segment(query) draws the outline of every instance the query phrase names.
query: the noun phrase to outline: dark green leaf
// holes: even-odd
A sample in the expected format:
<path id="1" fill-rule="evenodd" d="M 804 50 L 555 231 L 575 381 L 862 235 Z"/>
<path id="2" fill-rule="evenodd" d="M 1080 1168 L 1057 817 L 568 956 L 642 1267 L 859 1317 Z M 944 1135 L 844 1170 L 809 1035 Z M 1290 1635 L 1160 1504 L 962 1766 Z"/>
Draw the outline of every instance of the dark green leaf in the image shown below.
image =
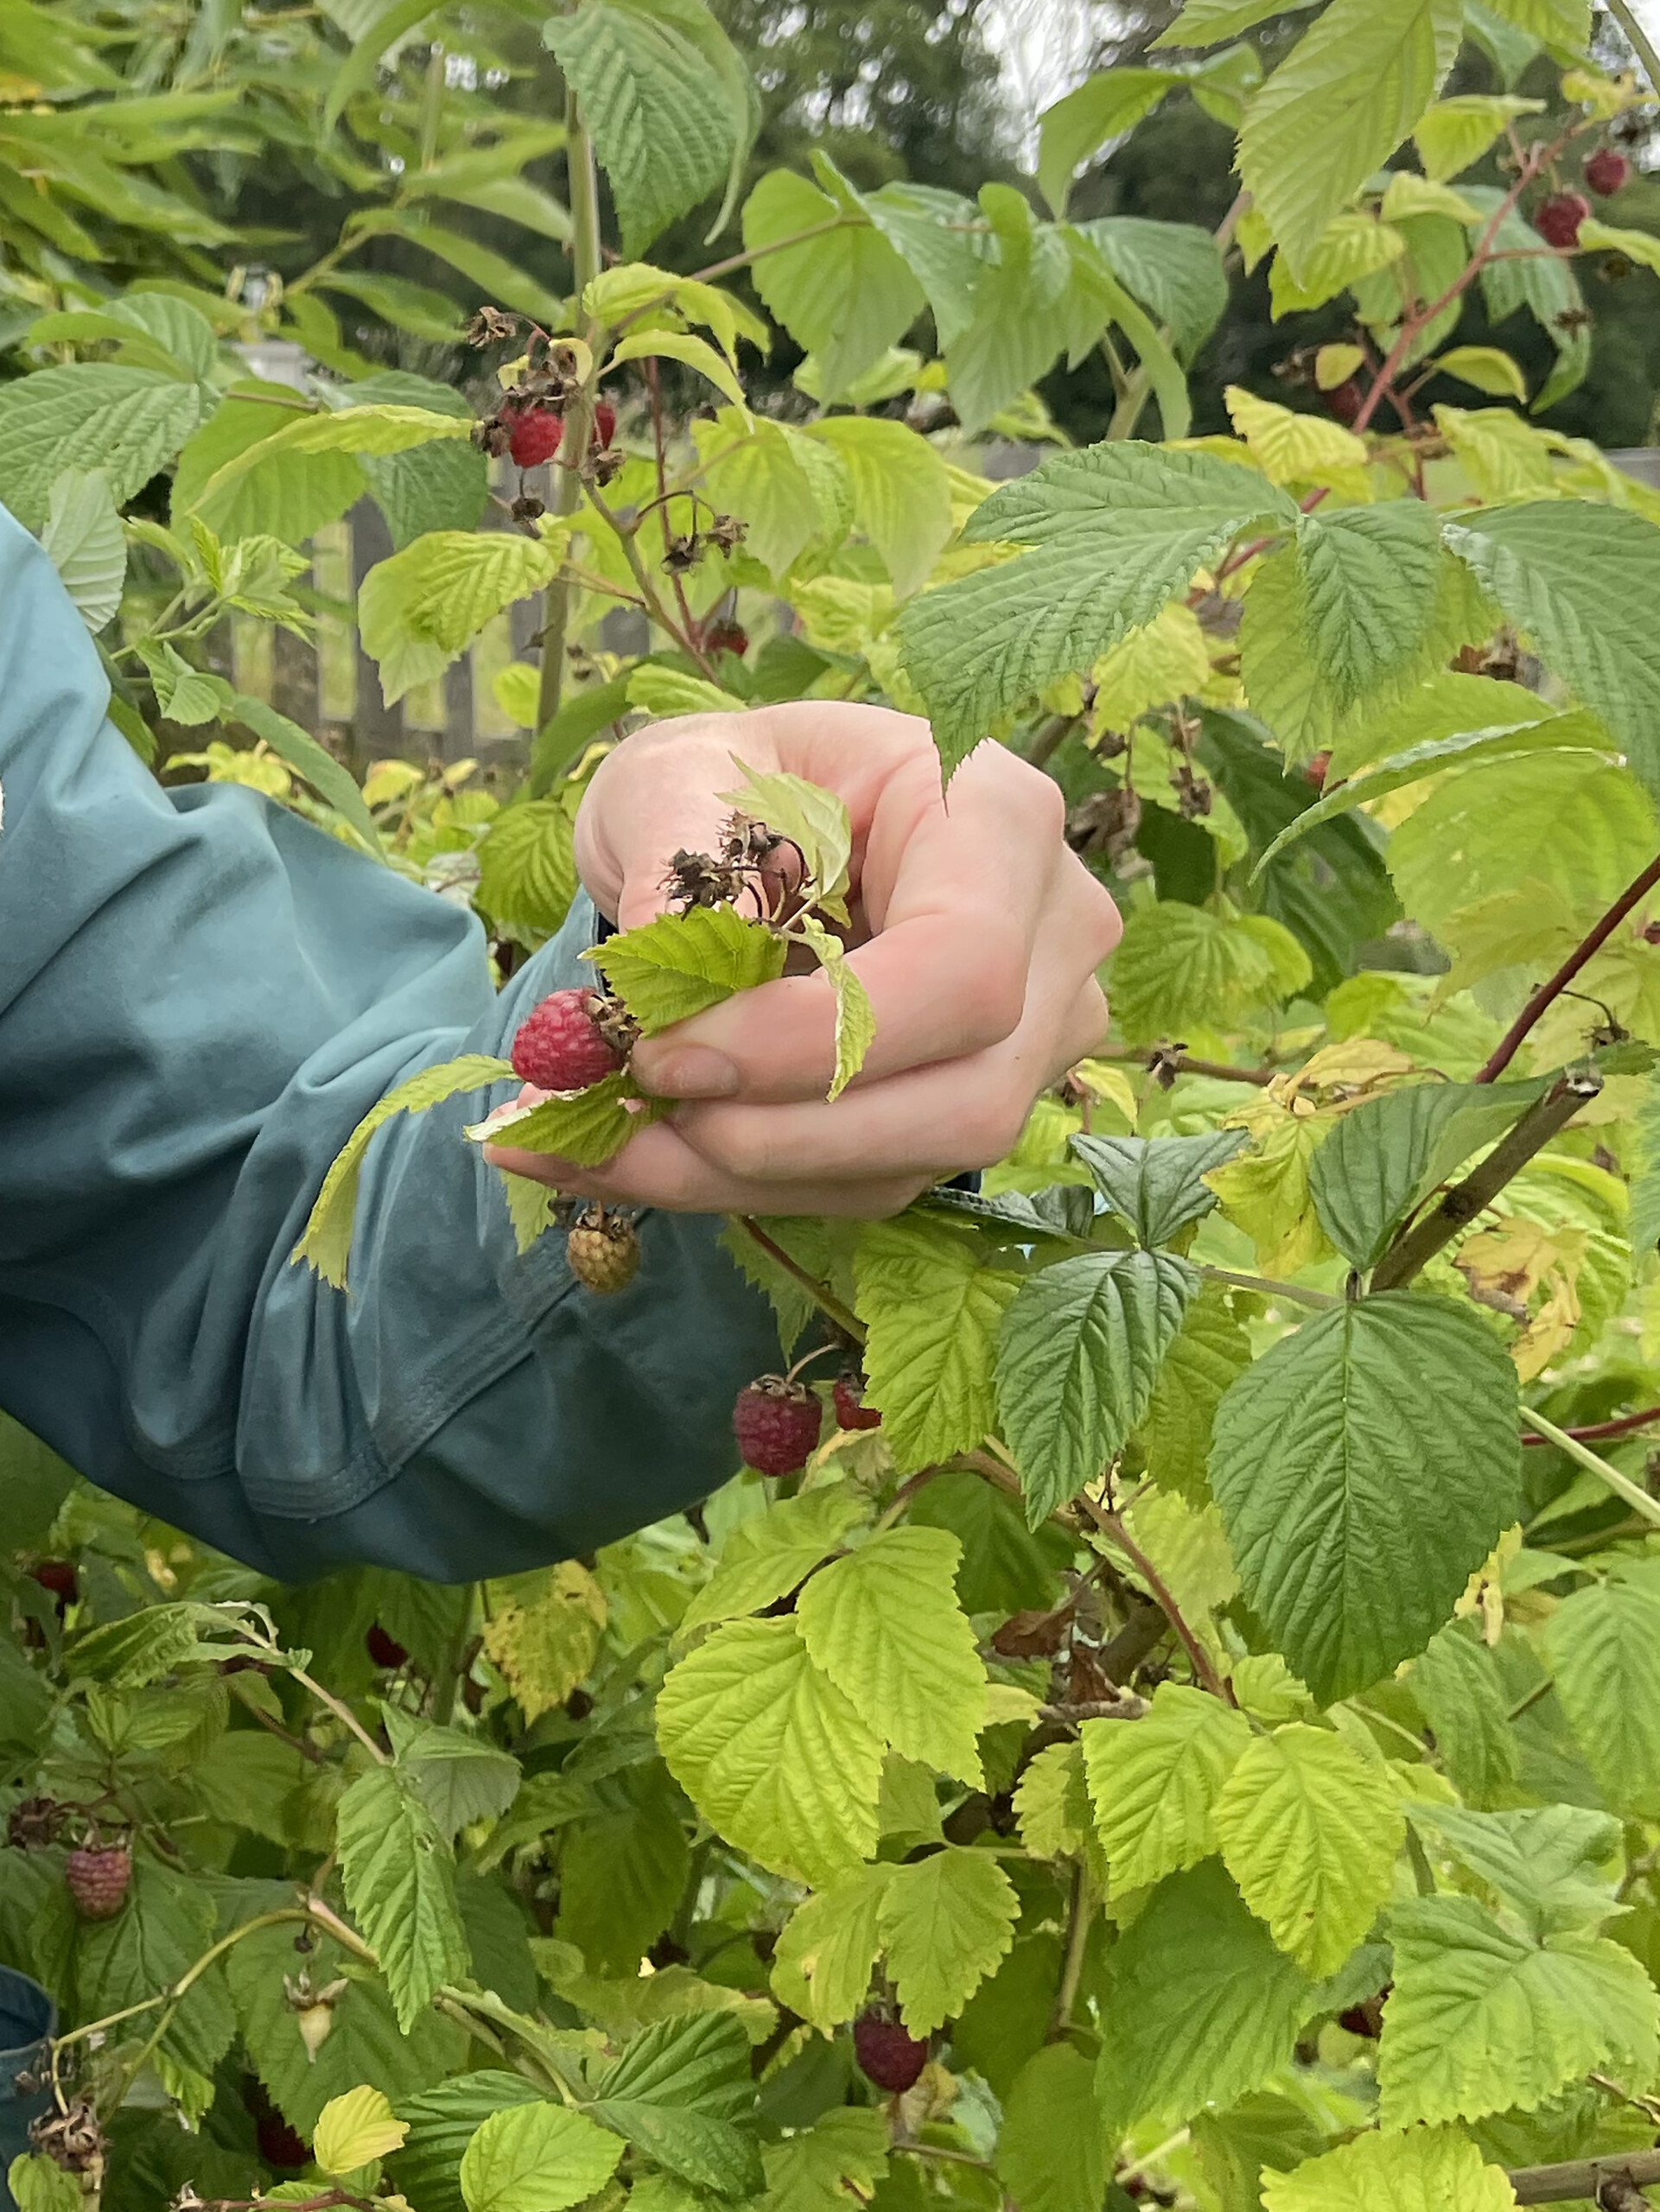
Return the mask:
<path id="1" fill-rule="evenodd" d="M 1167 1244 L 1188 1224 L 1200 1219 L 1217 1205 L 1216 1196 L 1201 1179 L 1234 1156 L 1247 1139 L 1244 1130 L 1226 1130 L 1196 1137 L 1146 1139 L 1078 1135 L 1070 1140 L 1070 1149 L 1086 1167 L 1110 1207 L 1128 1223 L 1144 1248 Z"/>

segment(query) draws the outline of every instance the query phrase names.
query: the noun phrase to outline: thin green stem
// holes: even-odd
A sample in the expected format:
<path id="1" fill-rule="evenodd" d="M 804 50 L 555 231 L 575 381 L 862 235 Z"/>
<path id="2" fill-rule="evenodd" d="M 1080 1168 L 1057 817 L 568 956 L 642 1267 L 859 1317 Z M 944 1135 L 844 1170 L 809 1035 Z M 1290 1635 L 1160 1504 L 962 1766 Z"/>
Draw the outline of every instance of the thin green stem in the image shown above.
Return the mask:
<path id="1" fill-rule="evenodd" d="M 327 1709 L 335 1715 L 379 1764 L 392 1764 L 391 1756 L 383 1750 L 347 1706 L 319 1683 L 307 1672 L 289 1661 L 284 1661 L 288 1670 L 294 1680 L 305 1688 Z"/>
<path id="2" fill-rule="evenodd" d="M 1660 1502 L 1568 1433 L 1525 1406 L 1521 1408 L 1522 1421 L 1599 1480 L 1650 1524 L 1660 1528 Z"/>
<path id="3" fill-rule="evenodd" d="M 1084 1970 L 1095 1904 L 1094 1883 L 1087 1866 L 1081 1859 L 1075 1868 L 1065 1957 L 1049 2025 L 1047 2040 L 1056 2042 L 1070 2031 Z"/>
<path id="4" fill-rule="evenodd" d="M 1333 1310 L 1345 1302 L 1340 1296 L 1309 1287 L 1198 1262 L 1198 1271 L 1203 1278 L 1320 1310 Z"/>
<path id="5" fill-rule="evenodd" d="M 707 283 L 749 266 L 769 255 L 788 250 L 841 228 L 860 226 L 855 218 L 838 215 L 783 237 L 759 247 L 741 251 L 695 271 L 691 281 Z"/>
<path id="6" fill-rule="evenodd" d="M 601 268 L 597 172 L 592 144 L 573 92 L 568 89 L 566 100 L 567 161 L 572 231 L 573 291 L 579 302 Z M 573 588 L 570 579 L 561 575 L 548 585 L 544 597 L 537 727 L 543 728 L 559 711 Z M 552 511 L 558 518 L 574 515 L 581 503 L 582 482 L 576 458 L 588 452 L 592 404 L 585 392 L 572 409 L 565 430 L 571 464 L 554 470 Z"/>

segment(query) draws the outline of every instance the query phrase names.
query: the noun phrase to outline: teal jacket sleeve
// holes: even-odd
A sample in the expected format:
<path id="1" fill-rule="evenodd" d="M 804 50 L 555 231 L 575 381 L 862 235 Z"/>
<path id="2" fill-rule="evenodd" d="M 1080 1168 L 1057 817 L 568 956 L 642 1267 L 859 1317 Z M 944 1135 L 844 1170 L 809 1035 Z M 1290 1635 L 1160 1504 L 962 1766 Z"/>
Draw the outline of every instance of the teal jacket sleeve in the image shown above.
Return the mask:
<path id="1" fill-rule="evenodd" d="M 498 1178 L 458 1132 L 514 1088 L 505 1084 L 387 1124 L 369 1150 L 347 1295 L 289 1258 L 327 1168 L 365 1110 L 416 1070 L 465 1051 L 500 1052 L 534 1001 L 571 980 L 595 924 L 588 905 L 497 996 L 476 918 L 377 865 L 250 790 L 224 785 L 162 790 L 105 717 L 107 688 L 94 651 L 41 549 L 0 509 L 0 1403 L 96 1482 L 265 1572 L 292 1580 L 355 1560 L 450 1581 L 515 1570 L 588 1549 L 705 1495 L 735 1468 L 729 1408 L 741 1382 L 778 1359 L 769 1314 L 717 1243 L 715 1221 L 658 1214 L 642 1224 L 643 1269 L 628 1291 L 601 1299 L 572 1281 L 557 1233 L 517 1255 Z"/>

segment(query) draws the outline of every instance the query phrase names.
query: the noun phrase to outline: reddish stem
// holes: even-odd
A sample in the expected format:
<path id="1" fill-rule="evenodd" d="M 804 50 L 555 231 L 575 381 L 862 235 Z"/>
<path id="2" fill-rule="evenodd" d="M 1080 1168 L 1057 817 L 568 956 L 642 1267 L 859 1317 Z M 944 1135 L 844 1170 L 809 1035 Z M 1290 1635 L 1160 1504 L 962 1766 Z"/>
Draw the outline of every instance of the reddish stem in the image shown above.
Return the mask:
<path id="1" fill-rule="evenodd" d="M 1508 1065 L 1523 1041 L 1553 1001 L 1562 994 L 1630 912 L 1660 883 L 1660 855 L 1629 885 L 1554 975 L 1534 992 L 1517 1019 L 1474 1079 L 1479 1084 L 1492 1083 Z"/>
<path id="2" fill-rule="evenodd" d="M 1622 1436 L 1660 1421 L 1660 1405 L 1599 1423 L 1569 1428 L 1563 1432 L 1578 1441 L 1593 1442 Z M 1523 1445 L 1530 1446 L 1542 1445 L 1549 1440 L 1530 1433 L 1522 1438 Z"/>

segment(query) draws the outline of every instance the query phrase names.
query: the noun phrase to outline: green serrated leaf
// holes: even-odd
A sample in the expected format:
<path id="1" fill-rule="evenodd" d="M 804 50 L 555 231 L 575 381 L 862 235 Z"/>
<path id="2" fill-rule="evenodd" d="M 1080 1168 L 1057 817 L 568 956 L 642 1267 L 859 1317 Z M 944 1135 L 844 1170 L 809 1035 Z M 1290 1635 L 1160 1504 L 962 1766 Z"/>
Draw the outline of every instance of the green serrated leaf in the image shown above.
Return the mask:
<path id="1" fill-rule="evenodd" d="M 802 916 L 798 925 L 805 940 L 817 957 L 834 993 L 836 1013 L 836 1068 L 826 1097 L 832 1103 L 860 1071 L 876 1033 L 875 1014 L 867 989 L 849 961 L 840 941 L 810 916 Z"/>
<path id="2" fill-rule="evenodd" d="M 230 701 L 226 713 L 241 722 L 306 780 L 356 830 L 374 858 L 385 858 L 378 828 L 356 780 L 310 734 L 262 699 L 239 692 Z"/>
<path id="3" fill-rule="evenodd" d="M 1000 488 L 972 516 L 963 534 L 967 542 L 1014 544 L 1017 556 L 947 584 L 912 601 L 899 617 L 907 671 L 928 704 L 943 764 L 949 776 L 995 721 L 1058 676 L 1084 669 L 1128 632 L 1151 620 L 1243 529 L 1262 518 L 1291 525 L 1295 505 L 1256 473 L 1205 454 L 1171 451 L 1135 442 L 1120 442 L 1053 456 L 1017 482 Z"/>
<path id="4" fill-rule="evenodd" d="M 96 461 L 117 505 L 126 504 L 175 454 L 201 419 L 202 390 L 165 372 L 115 363 L 85 363 L 37 370 L 0 385 L 0 499 L 26 527 L 39 532 L 48 522 L 52 487 L 64 470 L 83 467 L 87 457 L 89 424 L 96 424 Z"/>
<path id="5" fill-rule="evenodd" d="M 854 2206 L 865 2203 L 887 2171 L 888 2129 L 882 2113 L 869 2107 L 842 2107 L 825 2112 L 807 2127 L 768 2147 L 763 2153 L 767 2187 L 761 2202 L 766 2212 L 850 2212 Z"/>
<path id="6" fill-rule="evenodd" d="M 1364 1758 L 1339 1735 L 1294 1722 L 1247 1745 L 1222 1789 L 1212 1815 L 1224 1861 L 1250 1909 L 1268 1923 L 1277 1944 L 1315 1979 L 1332 1973 L 1361 1942 L 1390 1891 L 1395 1861 L 1404 1839 L 1405 1823 L 1394 1780 L 1382 1760 Z"/>
<path id="7" fill-rule="evenodd" d="M 755 2099 L 749 2040 L 741 2022 L 728 2013 L 710 2012 L 655 2024 L 633 2041 L 596 2083 L 593 2113 L 663 2167 L 695 2188 L 728 2197 L 753 2196 L 763 2184 L 763 2171 L 753 2128 Z"/>
<path id="8" fill-rule="evenodd" d="M 899 1867 L 881 1891 L 877 1913 L 889 1971 L 897 1989 L 903 2024 L 913 2037 L 925 2037 L 954 2016 L 1009 1948 L 1020 1903 L 1013 1885 L 997 1860 L 985 1853 L 949 1845 L 945 1849 Z"/>
<path id="9" fill-rule="evenodd" d="M 1619 1825 L 1612 1816 L 1578 1806 L 1560 1804 L 1487 1813 L 1430 1801 L 1411 1806 L 1412 1825 L 1445 1847 L 1523 1916 L 1534 1937 L 1599 1925 L 1618 1910 L 1618 1897 L 1601 1871 L 1616 1860 L 1620 1841 Z"/>
<path id="10" fill-rule="evenodd" d="M 1650 1817 L 1660 1812 L 1660 1595 L 1633 1580 L 1619 1579 L 1581 1587 L 1563 1601 L 1545 1626 L 1545 1651 L 1570 1726 L 1612 1807 Z"/>
<path id="11" fill-rule="evenodd" d="M 846 893 L 852 842 L 851 822 L 845 803 L 835 794 L 792 773 L 754 771 L 735 755 L 734 763 L 744 779 L 741 787 L 717 795 L 745 815 L 762 821 L 777 835 L 789 839 L 798 847 L 817 899 L 835 899 Z"/>
<path id="12" fill-rule="evenodd" d="M 601 2189 L 614 2171 L 624 2149 L 623 2140 L 581 2113 L 559 2105 L 539 2101 L 500 2108 L 484 2120 L 468 2144 L 461 2163 L 460 2183 L 467 2212 L 562 2212 Z"/>
<path id="13" fill-rule="evenodd" d="M 999 1321 L 1020 1285 L 1019 1275 L 986 1264 L 986 1249 L 974 1234 L 944 1222 L 913 1216 L 862 1227 L 855 1253 L 856 1311 L 868 1332 L 865 1350 L 866 1402 L 882 1411 L 884 1436 L 901 1471 L 912 1471 L 978 1445 L 992 1426 L 995 1411 L 993 1369 Z"/>
<path id="14" fill-rule="evenodd" d="M 1592 2068 L 1649 2080 L 1657 2063 L 1657 1997 L 1651 1983 L 1631 1953 L 1607 1939 L 1568 1931 L 1537 1943 L 1504 1926 L 1472 1897 L 1440 1895 L 1397 1905 L 1389 1918 L 1395 1966 L 1377 2060 L 1382 2118 L 1390 2128 L 1482 2116 L 1505 2109 L 1533 2110 Z"/>
<path id="15" fill-rule="evenodd" d="M 390 404 L 308 414 L 241 447 L 202 480 L 191 504 L 191 512 L 205 512 L 224 499 L 252 470 L 293 456 L 329 454 L 378 455 L 399 453 L 436 439 L 465 439 L 470 435 L 472 419 L 423 408 Z M 531 544 L 531 540 L 503 541 Z"/>
<path id="16" fill-rule="evenodd" d="M 1223 1785 L 1253 1738 L 1245 1714 L 1215 1696 L 1180 1684 L 1164 1682 L 1154 1693 L 1151 1713 L 1135 1723 L 1099 1719 L 1086 1721 L 1080 1729 L 1087 1780 L 1097 1830 L 1116 1888 L 1127 1891 L 1150 1885 L 1205 1859 L 1218 1848 L 1213 1815 Z"/>
<path id="17" fill-rule="evenodd" d="M 1077 1135 L 1069 1140 L 1068 1149 L 1084 1164 L 1110 1208 L 1126 1222 L 1144 1248 L 1169 1243 L 1189 1223 L 1202 1218 L 1218 1202 L 1203 1177 L 1233 1156 L 1247 1141 L 1244 1131 L 1219 1131 L 1196 1137 L 1142 1139 Z"/>
<path id="18" fill-rule="evenodd" d="M 1361 1688 L 1424 1648 L 1516 1512 L 1519 1464 L 1516 1374 L 1498 1338 L 1469 1308 L 1438 1296 L 1391 1291 L 1317 1317 L 1274 1346 L 1233 1384 L 1218 1411 L 1210 1475 L 1246 1591 L 1294 1672 L 1324 1700 Z"/>
<path id="19" fill-rule="evenodd" d="M 289 1258 L 308 1263 L 336 1288 L 345 1290 L 359 1181 L 369 1142 L 382 1125 L 398 1113 L 423 1111 L 454 1096 L 514 1075 L 510 1064 L 489 1055 L 470 1055 L 424 1070 L 377 1103 L 358 1124 L 328 1171 L 308 1219 L 305 1232 Z"/>
<path id="20" fill-rule="evenodd" d="M 954 530 L 951 480 L 946 463 L 933 446 L 906 423 L 869 416 L 830 416 L 811 426 L 811 435 L 839 456 L 851 488 L 855 521 L 880 554 L 898 598 L 906 598 L 923 585 Z"/>
<path id="21" fill-rule="evenodd" d="M 126 544 L 106 470 L 100 468 L 64 470 L 50 485 L 48 515 L 41 539 L 88 630 L 95 634 L 112 620 L 120 604 L 126 569 Z"/>
<path id="22" fill-rule="evenodd" d="M 429 1812 L 441 1834 L 448 1841 L 474 1821 L 499 1816 L 512 1803 L 518 1789 L 522 1771 L 517 1760 L 487 1740 L 452 1727 L 419 1721 L 390 1703 L 385 1709 L 386 1725 L 401 1776 Z"/>
<path id="23" fill-rule="evenodd" d="M 1216 1410 L 1232 1382 L 1250 1363 L 1252 1351 L 1247 1331 L 1233 1317 L 1224 1287 L 1206 1282 L 1186 1307 L 1180 1330 L 1167 1348 L 1139 1433 L 1150 1477 L 1161 1486 L 1199 1503 L 1209 1497 L 1206 1471 Z"/>
<path id="24" fill-rule="evenodd" d="M 815 1665 L 792 1618 L 729 1621 L 669 1672 L 658 1697 L 656 1722 L 664 1758 L 701 1812 L 731 1844 L 793 1878 L 832 1882 L 875 1850 L 883 1745 L 842 1691 Z"/>
<path id="25" fill-rule="evenodd" d="M 1218 1861 L 1211 1859 L 1160 1884 L 1139 1916 L 1122 1933 L 1110 1956 L 1103 2012 L 1115 2021 L 1115 2032 L 1103 2040 L 1096 2080 L 1104 2130 L 1110 2142 L 1139 2121 L 1180 2123 L 1203 2104 L 1225 2107 L 1261 2084 L 1288 2062 L 1300 2024 L 1311 2009 L 1313 1986 L 1246 1908 Z"/>
<path id="26" fill-rule="evenodd" d="M 1021 1472 L 1029 1522 L 1034 1526 L 1099 1476 L 1148 1411 L 1160 1364 L 1200 1280 L 1189 1263 L 1167 1252 L 1084 1253 L 1042 1269 L 1025 1281 L 1003 1317 L 998 1343 L 995 1385 L 1003 1430 Z"/>
<path id="27" fill-rule="evenodd" d="M 499 925 L 528 932 L 534 943 L 553 935 L 562 925 L 579 887 L 573 847 L 573 825 L 569 810 L 557 800 L 531 800 L 505 809 L 488 823 L 478 849 L 480 873 L 475 900 Z"/>
<path id="28" fill-rule="evenodd" d="M 805 1899 L 795 1910 L 779 1937 L 775 1951 L 772 1985 L 778 1998 L 826 2032 L 851 2018 L 864 2005 L 873 1965 L 883 1944 L 879 1916 L 881 1896 L 894 1870 L 880 1861 Z"/>
<path id="29" fill-rule="evenodd" d="M 1507 1718 L 1510 1700 L 1492 1654 L 1466 1624 L 1455 1623 L 1440 1632 L 1414 1663 L 1409 1679 L 1412 1692 L 1430 1726 L 1446 1772 L 1469 1802 L 1479 1807 L 1506 1801 L 1518 1777 L 1519 1746 Z"/>
<path id="30" fill-rule="evenodd" d="M 727 1540 L 715 1573 L 683 1614 L 677 1634 L 684 1641 L 697 1628 L 766 1607 L 798 1586 L 866 1514 L 868 1502 L 852 1484 L 836 1482 L 774 1504 L 766 1512 L 741 1523 Z"/>
<path id="31" fill-rule="evenodd" d="M 1264 2171 L 1261 2202 L 1266 2212 L 1511 2212 L 1517 2201 L 1504 2168 L 1484 2163 L 1480 2151 L 1466 2136 L 1449 2130 L 1431 2129 L 1397 2134 L 1365 2133 L 1285 2173 Z"/>
<path id="32" fill-rule="evenodd" d="M 582 1091 L 552 1094 L 536 1103 L 518 1108 L 497 1119 L 467 1126 L 463 1133 L 471 1142 L 555 1155 L 582 1166 L 599 1166 L 614 1157 L 637 1128 L 646 1126 L 646 1117 L 626 1103 L 639 1098 L 626 1070 L 605 1077 Z"/>
<path id="33" fill-rule="evenodd" d="M 458 2173 L 468 2141 L 492 2113 L 514 2106 L 540 2102 L 538 2091 L 521 2076 L 501 2070 L 486 2070 L 460 2075 L 422 2093 L 398 2099 L 398 2114 L 410 2123 L 403 2147 L 389 2156 L 388 2172 L 394 2187 L 423 2212 L 466 2212 Z"/>
<path id="34" fill-rule="evenodd" d="M 466 1971 L 468 1953 L 455 1906 L 453 1864 L 447 1846 L 426 1803 L 390 1767 L 372 1768 L 349 1786 L 339 1802 L 336 1843 L 347 1901 L 366 1939 L 376 1952 L 401 2025 L 406 2034 L 441 1984 Z"/>
<path id="35" fill-rule="evenodd" d="M 1103 2133 L 1096 2101 L 1093 2065 L 1081 2052 L 1067 2044 L 1055 2044 L 1034 2055 L 1017 2075 L 1006 2098 L 995 2157 L 996 2176 L 1022 2212 L 1100 2212 L 1106 2188 L 1109 2146 Z"/>
<path id="36" fill-rule="evenodd" d="M 547 586 L 558 569 L 560 555 L 556 547 L 540 539 L 499 531 L 437 531 L 417 539 L 372 569 L 359 591 L 358 611 L 363 648 L 378 664 L 383 693 L 391 705 L 411 689 L 438 676 L 492 618 L 513 603 Z M 352 410 L 333 420 L 348 423 L 368 414 L 406 410 Z"/>
<path id="37" fill-rule="evenodd" d="M 612 938 L 584 956 L 600 964 L 608 982 L 649 1036 L 742 990 L 780 976 L 788 950 L 783 939 L 759 922 L 741 916 L 731 906 L 695 907 L 682 915 L 666 915 Z"/>
<path id="38" fill-rule="evenodd" d="M 836 196 L 789 170 L 774 169 L 761 178 L 745 203 L 741 218 L 745 249 L 754 256 L 754 284 L 770 313 L 819 365 L 826 402 L 839 399 L 847 386 L 900 340 L 925 306 L 925 292 L 912 270 L 843 181 L 830 173 Z M 808 231 L 820 233 L 797 245 L 785 244 Z"/>
<path id="39" fill-rule="evenodd" d="M 810 1577 L 795 1610 L 799 1631 L 815 1663 L 849 1699 L 868 1726 L 900 1753 L 977 1787 L 983 1780 L 976 1740 L 986 1720 L 986 1679 L 972 1628 L 958 1601 L 954 1581 L 962 1551 L 957 1539 L 938 1528 L 899 1527 L 880 1532 Z"/>

